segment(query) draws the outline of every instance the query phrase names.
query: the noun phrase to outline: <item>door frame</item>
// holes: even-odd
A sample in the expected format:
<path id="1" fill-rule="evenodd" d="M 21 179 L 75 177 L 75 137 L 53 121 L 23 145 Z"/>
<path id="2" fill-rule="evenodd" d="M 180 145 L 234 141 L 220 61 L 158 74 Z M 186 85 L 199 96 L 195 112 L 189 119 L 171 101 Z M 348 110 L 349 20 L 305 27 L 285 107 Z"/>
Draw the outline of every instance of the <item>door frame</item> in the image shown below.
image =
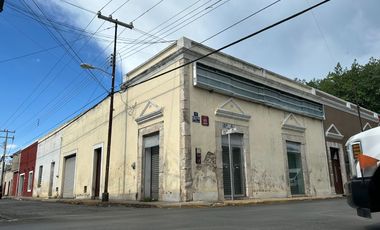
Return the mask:
<path id="1" fill-rule="evenodd" d="M 344 149 L 342 144 L 337 142 L 326 141 L 326 152 L 328 161 L 328 165 L 330 177 L 330 182 L 331 192 L 334 193 L 335 193 L 335 189 L 332 164 L 331 153 L 330 148 L 334 148 L 339 149 L 339 159 L 341 171 L 342 182 L 343 186 L 347 181 L 347 177 L 346 166 L 344 160 L 345 160 L 344 155 Z M 345 195 L 347 191 L 344 189 L 346 189 L 344 185 L 343 188 L 343 192 Z"/>
<path id="2" fill-rule="evenodd" d="M 144 199 L 148 198 L 148 196 L 151 200 L 153 199 L 152 194 L 152 155 L 152 150 L 154 147 L 158 147 L 159 149 L 159 145 L 157 145 L 153 146 L 144 148 L 144 153 L 143 172 L 143 186 L 144 184 L 143 193 Z M 160 182 L 159 178 L 158 177 L 158 182 Z M 158 151 L 158 157 L 160 153 Z M 146 177 L 149 176 L 149 179 Z"/>
<path id="3" fill-rule="evenodd" d="M 62 167 L 62 171 L 61 176 L 62 174 L 61 182 L 61 186 L 60 197 L 63 198 L 64 188 L 65 175 L 66 161 L 67 159 L 72 157 L 76 157 L 75 161 L 74 172 L 74 178 L 73 193 L 73 197 L 70 198 L 75 198 L 76 180 L 77 162 L 77 150 L 72 150 L 74 151 L 71 151 L 67 154 L 63 156 Z"/>
<path id="4" fill-rule="evenodd" d="M 311 189 L 309 173 L 307 161 L 306 143 L 304 131 L 300 131 L 288 130 L 283 128 L 282 139 L 283 148 L 284 166 L 285 170 L 284 171 L 284 175 L 286 179 L 287 189 L 287 196 L 290 197 L 307 196 L 311 196 Z M 300 145 L 300 149 L 302 169 L 303 174 L 304 186 L 304 194 L 297 194 L 293 195 L 291 192 L 290 184 L 289 171 L 287 146 L 287 142 L 292 142 L 299 143 Z"/>
<path id="5" fill-rule="evenodd" d="M 226 200 L 224 193 L 223 171 L 222 150 L 222 135 L 224 129 L 234 128 L 236 133 L 242 134 L 243 138 L 242 139 L 242 147 L 241 151 L 243 164 L 242 165 L 243 169 L 243 173 L 244 195 L 243 197 L 251 197 L 253 193 L 253 189 L 252 182 L 249 178 L 248 170 L 251 169 L 251 160 L 249 136 L 249 127 L 247 126 L 238 125 L 220 121 L 215 121 L 216 155 L 216 176 L 218 196 L 218 200 L 222 201 Z"/>
<path id="6" fill-rule="evenodd" d="M 227 185 L 223 184 L 223 193 L 224 193 L 224 187 L 226 186 L 230 186 L 231 191 L 231 195 L 229 196 L 225 194 L 224 194 L 224 198 L 233 200 L 237 198 L 245 197 L 246 195 L 245 186 L 246 188 L 245 173 L 245 166 L 244 168 L 245 162 L 245 158 L 243 150 L 244 149 L 244 145 L 243 141 L 244 137 L 244 134 L 239 132 L 233 132 L 231 133 L 222 135 L 223 139 L 223 136 L 227 136 L 228 141 L 229 163 L 230 185 Z M 235 147 L 239 147 L 240 149 L 240 157 L 241 170 L 240 168 L 241 177 L 242 181 L 241 181 L 243 189 L 242 194 L 235 194 L 235 180 L 234 161 L 234 157 L 233 150 L 231 150 Z M 237 134 L 242 137 L 241 138 L 241 145 L 239 146 L 231 144 L 231 135 L 234 135 L 232 134 Z M 223 182 L 224 184 L 224 172 L 223 174 Z M 222 149 L 223 147 L 223 140 L 222 142 Z M 222 157 L 222 163 L 223 161 L 223 155 Z"/>
<path id="7" fill-rule="evenodd" d="M 103 162 L 103 152 L 104 150 L 103 145 L 104 147 L 103 143 L 99 143 L 101 144 L 94 145 L 93 148 L 93 160 L 92 177 L 91 194 L 91 198 L 94 199 L 101 199 L 102 197 L 102 182 L 103 182 L 102 178 L 103 168 L 102 170 Z M 100 157 L 99 180 L 99 193 L 98 197 L 95 197 L 96 175 L 96 166 L 98 159 L 99 161 L 98 156 L 95 156 L 95 150 L 98 150 L 96 149 L 100 149 Z"/>
<path id="8" fill-rule="evenodd" d="M 331 161 L 332 165 L 333 181 L 335 189 L 335 193 L 338 194 L 343 194 L 344 192 L 343 185 L 343 181 L 342 177 L 340 161 L 339 150 L 338 148 L 330 147 L 329 146 Z M 337 168 L 334 162 L 335 160 L 334 160 L 332 155 L 333 151 L 332 150 L 336 151 L 337 157 L 337 163 L 339 168 Z M 340 191 L 337 191 L 338 190 Z"/>
<path id="9" fill-rule="evenodd" d="M 54 174 L 56 166 L 56 162 L 55 161 L 51 161 L 50 164 L 49 176 L 48 193 L 48 197 L 52 197 L 53 196 L 53 192 L 54 178 Z M 54 165 L 54 167 L 51 166 Z"/>
<path id="10" fill-rule="evenodd" d="M 288 176 L 287 174 L 288 188 L 290 196 L 302 196 L 307 195 L 306 185 L 306 181 L 304 177 L 305 174 L 309 174 L 308 173 L 303 171 L 307 167 L 304 167 L 306 160 L 304 160 L 303 154 L 305 154 L 303 150 L 302 143 L 297 141 L 287 140 L 285 140 L 286 150 L 286 161 Z M 300 155 L 296 157 L 298 158 L 299 156 L 299 160 L 301 165 L 302 175 L 298 172 L 297 172 L 295 177 L 298 177 L 299 173 L 302 177 L 302 181 L 298 178 L 302 183 L 303 187 L 303 192 L 294 193 L 293 195 L 292 190 L 291 179 L 290 177 L 291 169 L 289 165 L 289 157 L 288 144 L 289 144 L 291 143 L 294 145 L 298 145 L 299 147 L 299 153 L 297 152 L 293 152 L 291 151 L 290 153 L 294 154 L 298 154 Z"/>
<path id="11" fill-rule="evenodd" d="M 136 199 L 141 201 L 145 199 L 144 192 L 144 183 L 145 173 L 144 169 L 145 161 L 145 149 L 143 145 L 143 140 L 144 136 L 151 135 L 158 132 L 159 138 L 159 191 L 158 200 L 161 201 L 167 200 L 170 201 L 175 201 L 180 199 L 180 191 L 171 191 L 171 194 L 165 194 L 164 191 L 164 182 L 163 184 L 164 178 L 164 161 L 165 157 L 164 153 L 164 126 L 162 121 L 153 125 L 139 129 L 138 148 L 138 152 L 136 164 L 136 172 L 137 190 Z"/>
<path id="12" fill-rule="evenodd" d="M 25 173 L 20 173 L 22 174 L 19 174 L 18 184 L 17 189 L 18 187 L 17 192 L 17 196 L 22 196 L 23 194 L 23 190 L 25 182 Z M 21 177 L 23 177 L 22 184 L 21 181 Z"/>

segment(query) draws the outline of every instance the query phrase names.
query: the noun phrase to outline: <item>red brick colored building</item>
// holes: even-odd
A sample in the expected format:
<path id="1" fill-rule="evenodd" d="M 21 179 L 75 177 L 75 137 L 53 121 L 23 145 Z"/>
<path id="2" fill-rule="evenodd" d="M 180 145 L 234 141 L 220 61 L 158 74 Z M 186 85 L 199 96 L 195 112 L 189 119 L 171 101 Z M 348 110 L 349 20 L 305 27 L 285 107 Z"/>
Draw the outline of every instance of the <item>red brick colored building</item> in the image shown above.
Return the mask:
<path id="1" fill-rule="evenodd" d="M 38 142 L 35 142 L 21 151 L 20 158 L 19 175 L 17 187 L 18 187 L 16 196 L 32 197 L 33 187 L 33 182 L 35 170 L 35 166 L 37 150 Z"/>

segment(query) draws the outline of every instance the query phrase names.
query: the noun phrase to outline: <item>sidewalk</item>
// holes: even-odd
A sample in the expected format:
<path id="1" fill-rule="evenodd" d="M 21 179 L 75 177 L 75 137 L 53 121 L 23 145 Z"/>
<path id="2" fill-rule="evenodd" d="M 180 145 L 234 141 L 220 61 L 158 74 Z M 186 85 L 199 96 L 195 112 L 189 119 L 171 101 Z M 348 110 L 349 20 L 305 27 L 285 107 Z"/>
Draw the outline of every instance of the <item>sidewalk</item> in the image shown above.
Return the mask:
<path id="1" fill-rule="evenodd" d="M 162 201 L 148 202 L 139 201 L 121 200 L 111 200 L 108 202 L 102 202 L 101 200 L 81 199 L 48 199 L 44 198 L 24 197 L 19 198 L 15 197 L 10 197 L 10 199 L 29 200 L 33 200 L 45 202 L 53 202 L 70 204 L 77 205 L 100 206 L 120 206 L 140 208 L 198 208 L 215 207 L 238 206 L 248 206 L 260 204 L 269 204 L 289 202 L 300 201 L 324 200 L 331 199 L 343 199 L 342 195 L 330 195 L 332 196 L 314 197 L 303 197 L 281 198 L 255 199 L 250 199 L 228 200 L 220 202 L 195 201 L 187 202 L 166 202 Z"/>

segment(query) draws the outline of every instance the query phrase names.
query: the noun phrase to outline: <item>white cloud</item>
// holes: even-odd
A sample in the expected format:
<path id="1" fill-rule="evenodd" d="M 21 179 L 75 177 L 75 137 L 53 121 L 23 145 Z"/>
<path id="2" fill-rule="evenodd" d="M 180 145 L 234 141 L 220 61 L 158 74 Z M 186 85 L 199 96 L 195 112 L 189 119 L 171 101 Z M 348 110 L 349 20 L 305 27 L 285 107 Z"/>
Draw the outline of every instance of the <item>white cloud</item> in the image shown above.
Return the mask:
<path id="1" fill-rule="evenodd" d="M 380 8 L 380 2 L 373 0 L 358 2 L 354 0 L 335 0 L 313 10 L 315 19 L 308 13 L 261 34 L 229 49 L 225 52 L 243 59 L 291 78 L 295 77 L 302 78 L 324 77 L 339 60 L 343 65 L 350 65 L 355 58 L 365 60 L 366 58 L 377 55 L 380 46 L 378 22 L 380 17 L 373 9 Z M 167 40 L 175 40 L 182 36 L 186 36 L 197 41 L 201 41 L 229 25 L 272 2 L 268 0 L 254 1 L 245 0 L 235 1 L 231 0 L 203 17 L 165 38 Z M 306 1 L 283 1 L 255 16 L 243 23 L 207 42 L 206 45 L 217 48 L 290 15 L 317 2 L 317 0 L 310 0 Z M 217 2 L 217 0 L 186 1 L 166 0 L 133 23 L 136 29 L 149 31 L 195 2 L 193 9 L 208 2 Z M 58 16 L 62 21 L 84 28 L 95 15 L 60 1 L 54 1 L 55 7 L 49 2 L 44 2 L 55 12 L 58 8 L 61 12 Z M 124 44 L 118 44 L 118 50 L 122 56 L 124 72 L 131 70 L 168 45 L 160 44 L 152 45 L 134 54 L 134 51 L 127 52 L 127 48 L 132 46 Z M 159 1 L 144 1 L 130 0 L 112 16 L 123 22 L 130 22 Z M 102 56 L 102 61 L 106 60 L 108 54 L 112 52 L 112 45 L 106 48 L 110 44 L 113 34 L 113 29 L 109 29 L 100 33 L 109 37 L 108 42 L 98 39 L 96 41 L 98 46 L 107 50 Z M 84 0 L 77 0 L 75 4 L 90 10 L 96 12 L 109 1 L 107 0 L 96 1 Z M 101 11 L 104 16 L 111 13 L 125 2 L 124 0 L 115 0 Z M 142 35 L 135 30 L 126 30 L 119 38 L 133 40 Z M 96 17 L 89 27 L 88 31 L 94 31 L 104 22 Z M 155 35 L 164 36 L 163 32 L 171 28 L 168 24 L 159 30 L 152 31 Z M 88 50 L 85 56 L 88 60 L 95 56 Z M 101 30 L 111 26 L 109 22 L 105 22 Z M 206 5 L 198 9 L 205 9 Z"/>
<path id="2" fill-rule="evenodd" d="M 19 146 L 16 144 L 7 144 L 7 152 L 13 153 L 13 151 Z M 3 148 L 3 145 L 0 146 Z"/>

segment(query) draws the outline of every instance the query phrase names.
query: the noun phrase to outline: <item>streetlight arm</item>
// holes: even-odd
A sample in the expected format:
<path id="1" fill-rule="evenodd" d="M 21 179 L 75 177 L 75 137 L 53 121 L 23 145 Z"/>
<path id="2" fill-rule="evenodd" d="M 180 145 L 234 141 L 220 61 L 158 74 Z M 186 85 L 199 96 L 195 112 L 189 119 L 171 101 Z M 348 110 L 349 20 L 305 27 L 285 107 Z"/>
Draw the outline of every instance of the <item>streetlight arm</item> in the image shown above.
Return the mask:
<path id="1" fill-rule="evenodd" d="M 81 68 L 89 70 L 95 69 L 100 71 L 110 76 L 112 76 L 112 74 L 100 68 L 87 63 L 81 63 L 80 66 Z"/>

